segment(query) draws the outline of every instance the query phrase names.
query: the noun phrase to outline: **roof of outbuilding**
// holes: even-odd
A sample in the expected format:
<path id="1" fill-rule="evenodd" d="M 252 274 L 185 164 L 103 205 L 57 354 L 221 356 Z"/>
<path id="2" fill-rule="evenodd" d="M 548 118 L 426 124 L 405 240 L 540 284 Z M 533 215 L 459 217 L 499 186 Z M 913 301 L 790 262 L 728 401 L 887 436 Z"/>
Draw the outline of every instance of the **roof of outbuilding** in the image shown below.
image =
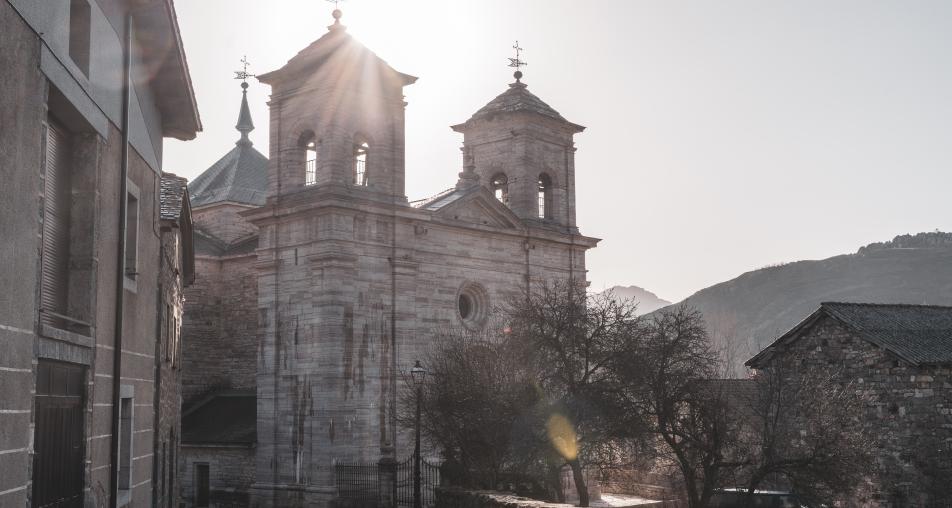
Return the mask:
<path id="1" fill-rule="evenodd" d="M 188 183 L 187 179 L 171 173 L 163 172 L 161 177 L 160 202 L 160 215 L 161 219 L 170 220 L 178 220 L 183 210 L 183 202 L 187 195 L 187 189 Z"/>
<path id="2" fill-rule="evenodd" d="M 192 444 L 224 444 L 249 445 L 256 442 L 256 412 L 257 406 L 255 393 L 247 391 L 227 391 L 214 394 L 202 400 L 182 415 L 182 442 Z"/>
<path id="3" fill-rule="evenodd" d="M 868 341 L 913 364 L 939 364 L 952 363 L 952 307 L 927 305 L 824 302 L 817 311 L 748 361 L 748 365 L 756 366 L 771 356 L 776 349 L 794 340 L 820 317 L 826 315 L 836 319 Z"/>

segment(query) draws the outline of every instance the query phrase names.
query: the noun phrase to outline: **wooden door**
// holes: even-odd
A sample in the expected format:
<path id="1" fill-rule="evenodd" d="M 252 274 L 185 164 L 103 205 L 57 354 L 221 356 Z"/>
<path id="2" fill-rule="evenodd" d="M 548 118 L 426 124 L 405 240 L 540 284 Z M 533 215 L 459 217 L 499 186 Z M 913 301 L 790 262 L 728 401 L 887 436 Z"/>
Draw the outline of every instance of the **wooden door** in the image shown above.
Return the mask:
<path id="1" fill-rule="evenodd" d="M 38 364 L 35 404 L 35 445 L 32 506 L 47 508 L 82 508 L 84 487 L 84 424 L 85 366 L 41 360 Z"/>

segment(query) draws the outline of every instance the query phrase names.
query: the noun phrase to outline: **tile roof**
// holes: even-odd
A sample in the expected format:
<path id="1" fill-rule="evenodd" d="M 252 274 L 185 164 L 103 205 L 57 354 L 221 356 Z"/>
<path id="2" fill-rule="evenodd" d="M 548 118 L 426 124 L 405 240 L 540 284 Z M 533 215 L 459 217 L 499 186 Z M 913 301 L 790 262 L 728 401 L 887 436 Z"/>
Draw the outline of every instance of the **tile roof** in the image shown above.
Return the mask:
<path id="1" fill-rule="evenodd" d="M 902 359 L 915 365 L 952 363 L 952 307 L 927 305 L 824 302 L 819 309 L 745 363 L 755 367 L 763 363 L 784 345 L 795 340 L 820 317 L 827 315 L 839 321 L 866 340 L 887 350 Z"/>
<path id="2" fill-rule="evenodd" d="M 256 412 L 257 406 L 255 393 L 246 391 L 227 391 L 214 394 L 201 401 L 182 415 L 182 442 L 194 444 L 223 444 L 250 445 L 256 443 Z"/>
<path id="3" fill-rule="evenodd" d="M 855 330 L 870 341 L 915 364 L 928 363 L 952 363 L 952 307 L 898 304 L 869 304 L 826 302 L 821 305 L 829 314 Z"/>
<path id="4" fill-rule="evenodd" d="M 183 209 L 183 201 L 186 194 L 188 183 L 187 179 L 183 178 L 171 173 L 163 172 L 161 177 L 160 200 L 160 215 L 161 219 L 170 220 L 178 220 Z"/>
<path id="5" fill-rule="evenodd" d="M 476 112 L 470 120 L 478 119 L 500 113 L 508 112 L 527 111 L 565 121 L 562 115 L 529 91 L 524 83 L 517 82 L 509 85 L 509 89 L 502 93 Z"/>
<path id="6" fill-rule="evenodd" d="M 267 191 L 267 171 L 268 159 L 248 143 L 240 143 L 188 185 L 192 206 L 195 207 L 227 201 L 256 206 L 260 206 L 265 203 Z"/>

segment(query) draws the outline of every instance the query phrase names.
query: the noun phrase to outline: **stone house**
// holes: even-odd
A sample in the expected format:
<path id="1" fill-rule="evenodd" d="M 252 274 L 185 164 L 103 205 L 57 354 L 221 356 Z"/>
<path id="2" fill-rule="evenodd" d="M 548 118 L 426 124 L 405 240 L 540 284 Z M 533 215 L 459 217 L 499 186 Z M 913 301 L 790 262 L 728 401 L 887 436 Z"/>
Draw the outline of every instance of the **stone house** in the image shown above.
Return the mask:
<path id="1" fill-rule="evenodd" d="M 381 458 L 404 460 L 413 452 L 412 436 L 396 426 L 397 394 L 406 372 L 447 327 L 484 327 L 491 309 L 539 281 L 562 279 L 586 280 L 585 253 L 599 241 L 580 234 L 575 222 L 574 135 L 584 130 L 530 92 L 519 74 L 506 90 L 453 129 L 463 135 L 463 166 L 451 188 L 431 198 L 409 201 L 405 189 L 405 102 L 402 89 L 418 79 L 397 71 L 348 34 L 337 10 L 327 32 L 279 69 L 257 77 L 271 87 L 268 160 L 253 151 L 244 134 L 252 126 L 243 103 L 237 128 L 243 134 L 236 147 L 190 185 L 196 228 L 196 284 L 188 290 L 184 328 L 186 410 L 184 436 L 204 427 L 197 403 L 231 405 L 238 421 L 247 421 L 246 389 L 253 389 L 255 413 L 252 478 L 241 470 L 223 474 L 215 469 L 236 467 L 237 442 L 219 459 L 212 458 L 210 442 L 182 467 L 184 482 L 196 482 L 185 501 L 207 503 L 206 493 L 247 491 L 252 506 L 324 506 L 335 497 L 334 464 L 339 461 L 377 462 Z"/>
<path id="2" fill-rule="evenodd" d="M 761 371 L 782 362 L 794 373 L 798 367 L 835 367 L 845 383 L 850 383 L 861 392 L 866 402 L 864 414 L 860 415 L 876 445 L 876 462 L 870 471 L 871 492 L 866 499 L 854 500 L 863 506 L 940 506 L 952 498 L 949 486 L 952 479 L 952 307 L 896 304 L 827 303 L 748 361 L 747 365 Z"/>
<path id="3" fill-rule="evenodd" d="M 151 505 L 157 483 L 156 426 L 164 409 L 156 397 L 157 347 L 160 330 L 160 282 L 169 278 L 160 261 L 163 246 L 160 206 L 163 137 L 192 139 L 201 128 L 171 1 L 81 0 L 1 0 L 0 5 L 0 87 L 0 169 L 4 183 L 0 187 L 0 296 L 0 507 Z"/>
<path id="4" fill-rule="evenodd" d="M 160 225 L 161 238 L 159 291 L 160 297 L 160 312 L 159 335 L 156 344 L 155 414 L 153 466 L 155 470 L 154 506 L 173 508 L 179 505 L 179 493 L 177 460 L 181 438 L 181 326 L 185 300 L 184 289 L 194 281 L 194 253 L 191 212 L 186 179 L 164 172 L 161 180 Z"/>

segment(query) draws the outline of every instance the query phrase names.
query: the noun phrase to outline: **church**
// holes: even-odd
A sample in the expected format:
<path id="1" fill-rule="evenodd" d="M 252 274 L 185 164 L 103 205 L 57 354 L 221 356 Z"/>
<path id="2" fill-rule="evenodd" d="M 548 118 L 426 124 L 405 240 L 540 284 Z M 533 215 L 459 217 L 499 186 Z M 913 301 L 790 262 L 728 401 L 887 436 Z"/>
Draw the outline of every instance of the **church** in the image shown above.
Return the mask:
<path id="1" fill-rule="evenodd" d="M 599 240 L 581 235 L 576 227 L 574 137 L 583 130 L 529 91 L 520 71 L 504 91 L 452 130 L 462 134 L 462 168 L 446 175 L 448 189 L 432 197 L 411 202 L 405 192 L 405 89 L 418 79 L 396 70 L 348 34 L 337 9 L 327 32 L 276 70 L 257 77 L 271 88 L 268 157 L 256 150 L 247 135 L 254 127 L 244 91 L 238 114 L 236 146 L 188 185 L 195 233 L 195 283 L 187 289 L 182 331 L 183 424 L 180 463 L 183 499 L 190 506 L 325 506 L 335 497 L 334 464 L 339 461 L 376 463 L 382 456 L 402 460 L 413 452 L 413 437 L 396 423 L 398 396 L 406 373 L 444 330 L 461 326 L 475 330 L 485 325 L 491 309 L 541 280 L 586 279 L 585 255 Z"/>

